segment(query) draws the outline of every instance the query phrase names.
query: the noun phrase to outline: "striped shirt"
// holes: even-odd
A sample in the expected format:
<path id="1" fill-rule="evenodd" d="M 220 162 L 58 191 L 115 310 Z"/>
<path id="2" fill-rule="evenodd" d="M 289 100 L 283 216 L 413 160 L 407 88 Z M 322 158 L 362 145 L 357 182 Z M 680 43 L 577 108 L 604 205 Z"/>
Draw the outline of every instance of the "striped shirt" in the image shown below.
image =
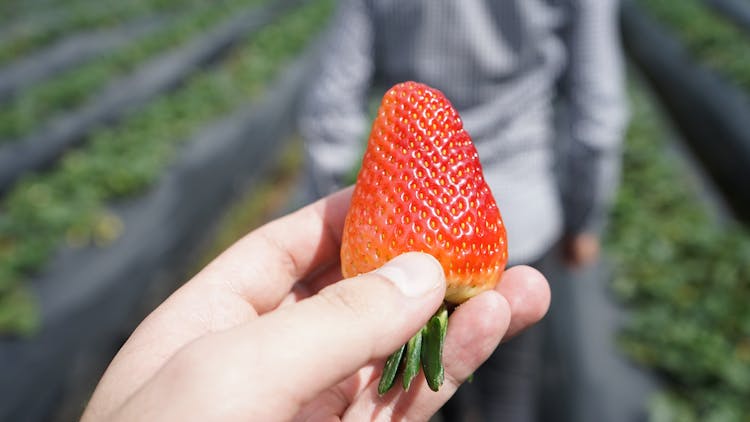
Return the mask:
<path id="1" fill-rule="evenodd" d="M 324 42 L 320 63 L 301 111 L 300 126 L 306 147 L 310 191 L 319 197 L 341 187 L 363 153 L 368 123 L 368 101 L 375 86 L 383 90 L 400 81 L 415 80 L 442 90 L 461 115 L 466 129 L 476 144 L 486 177 L 501 210 L 508 233 L 509 255 L 513 263 L 531 262 L 544 254 L 563 233 L 600 230 L 618 180 L 621 138 L 627 115 L 617 22 L 617 0 L 342 0 Z"/>

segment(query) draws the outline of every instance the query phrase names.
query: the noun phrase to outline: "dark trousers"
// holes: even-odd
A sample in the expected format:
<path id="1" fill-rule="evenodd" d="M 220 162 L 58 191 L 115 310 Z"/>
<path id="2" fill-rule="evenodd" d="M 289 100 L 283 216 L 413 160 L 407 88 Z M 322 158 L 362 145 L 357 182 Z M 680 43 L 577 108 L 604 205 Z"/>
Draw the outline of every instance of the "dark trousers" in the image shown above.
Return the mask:
<path id="1" fill-rule="evenodd" d="M 474 373 L 474 380 L 461 386 L 454 397 L 442 408 L 441 415 L 445 422 L 501 421 L 514 422 L 530 422 L 536 420 L 538 405 L 537 401 L 541 359 L 541 327 L 534 327 L 505 343 L 501 344 L 485 363 Z"/>
<path id="2" fill-rule="evenodd" d="M 539 407 L 538 401 L 540 386 L 542 360 L 543 334 L 544 329 L 540 324 L 525 331 L 516 337 L 502 343 L 481 367 L 475 372 L 472 383 L 464 383 L 455 394 L 441 410 L 439 417 L 445 422 L 488 422 L 492 421 L 515 422 L 529 422 L 536 421 Z M 540 263 L 531 264 L 550 278 Z"/>

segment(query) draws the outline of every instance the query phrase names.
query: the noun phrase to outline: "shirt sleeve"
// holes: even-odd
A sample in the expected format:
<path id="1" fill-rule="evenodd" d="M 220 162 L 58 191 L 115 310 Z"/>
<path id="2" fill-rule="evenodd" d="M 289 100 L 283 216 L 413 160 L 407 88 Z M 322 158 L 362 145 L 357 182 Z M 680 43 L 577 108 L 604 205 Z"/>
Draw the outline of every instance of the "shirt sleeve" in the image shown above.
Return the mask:
<path id="1" fill-rule="evenodd" d="M 562 191 L 567 234 L 600 231 L 605 221 L 619 182 L 622 139 L 628 115 L 618 22 L 619 4 L 618 0 L 574 0 L 572 5 L 571 18 L 565 38 L 569 52 L 568 66 L 562 82 L 566 101 L 566 119 L 569 138 L 563 152 L 562 173 Z"/>
<path id="2" fill-rule="evenodd" d="M 315 196 L 323 196 L 342 187 L 346 182 L 346 177 L 356 164 L 364 148 L 364 134 L 367 122 L 366 105 L 374 67 L 374 39 L 370 11 L 364 0 L 341 0 L 321 47 L 319 67 L 312 78 L 308 91 L 302 105 L 299 122 L 299 128 L 304 139 L 310 180 L 308 181 Z"/>

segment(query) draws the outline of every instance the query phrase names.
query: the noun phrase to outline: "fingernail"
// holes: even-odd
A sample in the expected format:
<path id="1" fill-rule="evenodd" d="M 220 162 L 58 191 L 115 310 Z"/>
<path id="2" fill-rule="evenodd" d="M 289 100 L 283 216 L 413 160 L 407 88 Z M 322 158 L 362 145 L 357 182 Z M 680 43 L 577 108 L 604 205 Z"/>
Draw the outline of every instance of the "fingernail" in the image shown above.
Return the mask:
<path id="1" fill-rule="evenodd" d="M 389 279 L 405 296 L 412 297 L 420 297 L 444 284 L 444 275 L 442 267 L 435 258 L 427 254 L 415 252 L 409 252 L 401 255 L 393 259 L 374 272 Z"/>

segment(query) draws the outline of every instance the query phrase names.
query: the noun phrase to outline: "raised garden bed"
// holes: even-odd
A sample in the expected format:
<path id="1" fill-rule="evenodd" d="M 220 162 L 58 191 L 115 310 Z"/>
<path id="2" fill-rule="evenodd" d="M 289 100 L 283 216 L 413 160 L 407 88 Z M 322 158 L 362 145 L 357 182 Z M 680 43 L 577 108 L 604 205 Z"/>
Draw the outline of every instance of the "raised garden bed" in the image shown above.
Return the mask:
<path id="1" fill-rule="evenodd" d="M 111 26 L 144 16 L 177 11 L 184 7 L 197 4 L 201 0 L 135 0 L 116 2 L 98 2 L 90 0 L 83 0 L 72 2 L 55 2 L 55 4 L 40 4 L 26 16 L 18 16 L 0 25 L 0 64 L 4 65 L 17 58 L 49 44 L 63 37 L 79 31 L 98 29 Z M 35 2 L 22 2 L 20 8 L 28 3 L 33 7 Z"/>
<path id="2" fill-rule="evenodd" d="M 200 44 L 201 36 L 212 27 L 214 31 L 221 32 L 222 27 L 230 26 L 239 13 L 253 14 L 245 10 L 261 3 L 261 0 L 227 0 L 215 5 L 193 8 L 180 15 L 169 20 L 153 34 L 119 50 L 115 50 L 92 62 L 71 70 L 53 79 L 44 82 L 24 92 L 0 110 L 0 142 L 11 143 L 33 135 L 32 130 L 60 114 L 74 110 L 88 101 L 94 101 L 101 92 L 119 84 L 118 79 L 128 80 L 129 74 L 138 72 L 140 67 L 149 67 L 148 60 L 157 61 L 164 59 L 154 58 L 160 54 L 174 54 L 178 51 L 189 49 L 191 44 Z"/>
<path id="3" fill-rule="evenodd" d="M 612 221 L 607 243 L 613 263 L 613 289 L 628 311 L 619 340 L 620 346 L 632 359 L 657 376 L 663 390 L 648 400 L 650 420 L 691 421 L 716 420 L 741 422 L 750 412 L 746 398 L 750 395 L 750 309 L 746 305 L 750 298 L 750 267 L 746 259 L 750 251 L 750 233 L 728 220 L 717 219 L 715 211 L 706 204 L 695 175 L 687 171 L 685 161 L 669 143 L 672 138 L 665 126 L 663 113 L 643 91 L 636 86 L 631 91 L 633 116 L 626 143 L 623 166 L 623 180 L 612 215 Z"/>
<path id="4" fill-rule="evenodd" d="M 707 4 L 719 13 L 732 22 L 739 28 L 748 33 L 750 33 L 750 3 L 743 0 L 704 0 Z"/>
<path id="5" fill-rule="evenodd" d="M 621 347 L 640 364 L 656 373 L 666 386 L 649 404 L 653 420 L 678 421 L 745 421 L 750 411 L 750 309 L 746 305 L 750 300 L 750 233 L 729 215 L 719 219 L 699 200 L 700 191 L 667 151 L 664 131 L 658 118 L 659 110 L 639 95 L 632 110 L 636 113 L 625 156 L 623 185 L 615 208 L 610 242 L 617 265 L 613 287 L 632 313 L 621 339 Z M 748 100 L 750 69 L 746 60 L 750 45 L 744 33 L 697 1 L 667 2 L 658 0 L 623 3 L 623 31 L 627 51 L 641 71 L 695 159 L 704 166 L 735 216 L 750 222 L 750 190 L 746 189 L 750 174 L 750 104 Z"/>
<path id="6" fill-rule="evenodd" d="M 298 67 L 287 73 L 278 88 L 268 91 L 265 101 L 239 110 L 225 120 L 207 128 L 189 140 L 178 161 L 160 181 L 143 196 L 110 208 L 125 229 L 109 247 L 68 248 L 58 253 L 45 272 L 34 280 L 33 287 L 42 315 L 42 329 L 32 337 L 0 340 L 0 365 L 3 375 L 0 386 L 4 398 L 0 405 L 0 420 L 47 420 L 62 400 L 71 400 L 61 390 L 64 385 L 73 384 L 70 364 L 83 356 L 103 369 L 101 365 L 109 359 L 143 314 L 143 300 L 153 305 L 178 284 L 196 257 L 195 245 L 201 244 L 212 223 L 239 189 L 254 179 L 261 178 L 267 166 L 253 161 L 253 157 L 268 156 L 271 164 L 291 126 L 296 95 L 304 75 L 304 66 L 297 62 Z M 85 397 L 78 397 L 81 406 Z"/>
<path id="7" fill-rule="evenodd" d="M 155 17 L 151 17 L 114 28 L 79 34 L 64 39 L 48 47 L 31 54 L 0 69 L 0 104 L 7 101 L 25 89 L 44 80 L 102 55 L 107 52 L 117 49 L 146 35 L 150 35 L 155 29 L 166 24 L 165 19 Z"/>
<path id="8" fill-rule="evenodd" d="M 692 56 L 694 61 L 714 71 L 746 91 L 750 91 L 750 62 L 746 59 L 750 53 L 750 40 L 745 32 L 735 26 L 726 14 L 717 13 L 717 6 L 711 7 L 709 0 L 684 0 L 677 2 L 666 0 L 631 0 L 625 2 L 627 13 L 632 14 L 632 5 L 636 6 L 678 40 L 688 54 Z M 627 15 L 625 19 L 633 19 Z"/>
<path id="9" fill-rule="evenodd" d="M 286 0 L 240 14 L 190 43 L 166 55 L 153 59 L 128 76 L 111 84 L 106 90 L 79 109 L 54 120 L 26 138 L 0 146 L 0 193 L 4 192 L 24 174 L 41 169 L 53 163 L 69 148 L 83 141 L 94 128 L 115 122 L 161 95 L 177 87 L 200 67 L 216 60 L 239 40 L 263 27 L 281 14 L 287 8 L 294 4 L 296 0 Z"/>
<path id="10" fill-rule="evenodd" d="M 699 56 L 694 55 L 694 49 L 686 47 L 691 41 L 678 38 L 668 31 L 633 2 L 627 0 L 623 5 L 623 29 L 626 48 L 630 56 L 646 77 L 695 155 L 703 164 L 738 217 L 750 222 L 750 190 L 746 187 L 750 176 L 750 101 L 746 87 L 750 86 L 750 62 L 744 59 L 750 56 L 750 44 L 745 39 L 726 44 L 728 52 L 721 53 L 723 44 L 717 45 L 715 49 L 705 50 L 716 52 L 714 60 L 704 63 Z M 689 16 L 695 16 L 692 1 L 682 4 Z M 733 70 L 718 64 L 726 62 L 718 58 L 733 60 Z M 693 43 L 710 36 L 695 36 Z M 731 25 L 725 22 L 724 31 Z M 722 71 L 722 77 L 717 72 L 719 67 Z M 689 28 L 701 28 L 694 25 Z"/>

